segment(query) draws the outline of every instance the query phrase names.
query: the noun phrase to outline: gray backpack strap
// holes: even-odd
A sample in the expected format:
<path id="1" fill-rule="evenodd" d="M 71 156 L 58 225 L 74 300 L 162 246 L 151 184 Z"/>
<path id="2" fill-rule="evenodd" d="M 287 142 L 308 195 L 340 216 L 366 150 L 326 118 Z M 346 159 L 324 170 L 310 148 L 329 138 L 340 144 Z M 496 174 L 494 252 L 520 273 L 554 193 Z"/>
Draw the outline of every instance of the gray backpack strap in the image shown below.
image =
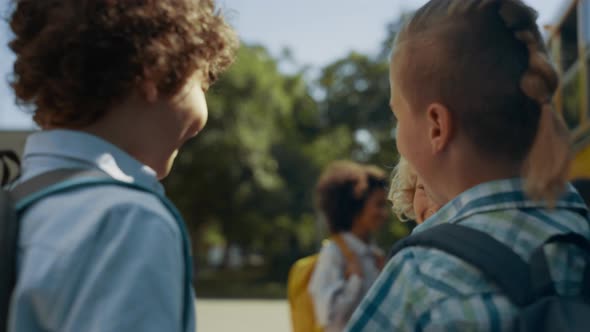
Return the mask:
<path id="1" fill-rule="evenodd" d="M 472 228 L 456 224 L 444 223 L 419 233 L 411 235 L 397 242 L 392 249 L 391 257 L 406 247 L 420 246 L 438 249 L 456 257 L 476 267 L 487 277 L 494 281 L 513 303 L 519 306 L 524 306 L 530 302 L 530 274 L 529 265 L 509 247 L 485 233 Z"/>
<path id="2" fill-rule="evenodd" d="M 35 193 L 39 192 L 43 189 L 68 180 L 73 180 L 83 178 L 89 178 L 108 179 L 112 178 L 102 171 L 91 169 L 72 168 L 70 169 L 59 169 L 41 174 L 19 184 L 10 190 L 14 203 L 19 202 Z"/>

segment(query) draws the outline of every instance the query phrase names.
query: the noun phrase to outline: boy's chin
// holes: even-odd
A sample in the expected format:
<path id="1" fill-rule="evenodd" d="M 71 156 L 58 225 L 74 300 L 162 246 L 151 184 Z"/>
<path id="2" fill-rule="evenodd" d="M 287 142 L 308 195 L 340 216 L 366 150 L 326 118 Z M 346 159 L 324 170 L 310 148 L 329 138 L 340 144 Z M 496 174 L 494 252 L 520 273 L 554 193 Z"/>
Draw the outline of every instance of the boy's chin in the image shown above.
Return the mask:
<path id="1" fill-rule="evenodd" d="M 156 173 L 158 179 L 161 180 L 168 176 L 171 170 L 175 160 L 178 154 L 178 149 L 173 151 L 171 155 L 163 162 L 154 169 Z"/>

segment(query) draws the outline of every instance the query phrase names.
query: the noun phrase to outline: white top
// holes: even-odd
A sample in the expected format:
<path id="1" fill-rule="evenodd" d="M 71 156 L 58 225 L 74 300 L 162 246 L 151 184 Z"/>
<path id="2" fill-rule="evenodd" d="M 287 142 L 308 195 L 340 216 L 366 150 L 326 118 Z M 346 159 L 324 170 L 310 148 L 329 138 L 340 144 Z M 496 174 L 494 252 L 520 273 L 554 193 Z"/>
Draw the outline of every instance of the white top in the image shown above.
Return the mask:
<path id="1" fill-rule="evenodd" d="M 351 233 L 341 233 L 350 251 L 358 257 L 362 270 L 363 277 L 354 274 L 345 280 L 346 261 L 344 256 L 337 244 L 331 241 L 322 247 L 308 288 L 313 301 L 316 317 L 320 325 L 328 332 L 342 331 L 356 308 L 377 277 L 380 271 L 377 266 L 375 256 L 376 252 L 381 252 L 378 248 L 365 243 Z"/>

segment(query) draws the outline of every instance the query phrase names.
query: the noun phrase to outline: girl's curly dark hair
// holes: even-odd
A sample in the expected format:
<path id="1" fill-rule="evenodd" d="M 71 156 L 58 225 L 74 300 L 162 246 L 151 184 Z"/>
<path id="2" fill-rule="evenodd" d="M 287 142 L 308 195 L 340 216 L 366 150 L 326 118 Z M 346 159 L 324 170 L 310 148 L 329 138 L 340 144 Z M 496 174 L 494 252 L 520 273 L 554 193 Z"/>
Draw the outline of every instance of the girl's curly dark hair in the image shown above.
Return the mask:
<path id="1" fill-rule="evenodd" d="M 354 220 L 362 210 L 370 194 L 377 190 L 385 190 L 387 183 L 387 179 L 385 173 L 377 167 L 363 165 L 350 161 L 336 161 L 329 165 L 321 175 L 316 188 L 317 204 L 325 218 L 331 234 L 348 231 L 352 228 Z"/>

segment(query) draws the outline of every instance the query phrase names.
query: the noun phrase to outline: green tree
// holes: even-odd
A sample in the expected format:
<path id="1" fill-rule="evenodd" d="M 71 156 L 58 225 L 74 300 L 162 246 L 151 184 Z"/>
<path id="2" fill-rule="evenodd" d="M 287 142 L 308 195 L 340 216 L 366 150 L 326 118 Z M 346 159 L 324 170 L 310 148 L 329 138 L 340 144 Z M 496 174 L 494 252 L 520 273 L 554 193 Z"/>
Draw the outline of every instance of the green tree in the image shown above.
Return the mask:
<path id="1" fill-rule="evenodd" d="M 279 71 L 279 64 L 289 63 L 292 67 L 295 63 L 287 49 L 279 58 L 271 56 L 263 46 L 245 45 L 239 50 L 237 61 L 208 92 L 209 120 L 205 130 L 185 146 L 179 155 L 173 171 L 165 183 L 170 196 L 179 207 L 188 223 L 196 254 L 202 254 L 206 241 L 222 241 L 238 244 L 243 248 L 263 253 L 267 258 L 278 257 L 274 268 L 283 263 L 282 276 L 291 260 L 304 253 L 316 250 L 322 235 L 318 230 L 314 206 L 314 187 L 320 172 L 331 160 L 350 159 L 375 164 L 390 171 L 398 158 L 393 135 L 394 122 L 389 106 L 388 50 L 395 34 L 395 23 L 388 27 L 389 35 L 383 43 L 383 51 L 375 57 L 353 53 L 324 67 L 315 85 L 308 83 L 305 70 L 289 75 Z M 395 222 L 381 235 L 381 242 L 387 246 L 409 231 L 406 225 Z"/>
<path id="2" fill-rule="evenodd" d="M 375 163 L 384 166 L 391 166 L 395 159 L 396 154 L 393 142 L 393 116 L 389 108 L 389 67 L 386 61 L 352 52 L 346 57 L 336 61 L 323 69 L 319 81 L 319 86 L 325 93 L 325 97 L 321 103 L 320 109 L 323 121 L 330 127 L 346 126 L 351 132 L 354 139 L 349 153 L 349 157 L 358 161 Z"/>
<path id="3" fill-rule="evenodd" d="M 401 18 L 387 25 L 387 35 L 381 46 L 380 52 L 375 56 L 371 56 L 360 54 L 354 52 L 343 58 L 335 61 L 324 68 L 317 83 L 324 96 L 319 106 L 322 123 L 328 132 L 345 127 L 352 139 L 345 157 L 362 162 L 374 164 L 388 171 L 392 170 L 399 157 L 395 144 L 395 120 L 389 106 L 390 95 L 389 72 L 389 59 L 396 35 L 405 19 L 411 14 L 404 14 Z M 380 233 L 380 243 L 387 246 L 401 237 L 406 236 L 413 225 L 395 221 L 389 224 L 387 232 Z"/>
<path id="4" fill-rule="evenodd" d="M 324 152 L 314 138 L 319 134 L 317 103 L 310 96 L 302 73 L 294 75 L 284 75 L 277 69 L 277 60 L 271 57 L 262 46 L 244 46 L 239 50 L 237 63 L 212 88 L 208 96 L 209 121 L 204 131 L 199 136 L 184 147 L 166 184 L 170 196 L 177 204 L 187 220 L 197 247 L 204 243 L 202 236 L 209 230 L 218 230 L 226 241 L 269 253 L 287 251 L 291 242 L 299 243 L 299 237 L 308 238 L 313 226 L 313 209 L 310 194 L 322 161 L 313 160 L 315 154 Z M 297 239 L 290 241 L 294 234 Z"/>

